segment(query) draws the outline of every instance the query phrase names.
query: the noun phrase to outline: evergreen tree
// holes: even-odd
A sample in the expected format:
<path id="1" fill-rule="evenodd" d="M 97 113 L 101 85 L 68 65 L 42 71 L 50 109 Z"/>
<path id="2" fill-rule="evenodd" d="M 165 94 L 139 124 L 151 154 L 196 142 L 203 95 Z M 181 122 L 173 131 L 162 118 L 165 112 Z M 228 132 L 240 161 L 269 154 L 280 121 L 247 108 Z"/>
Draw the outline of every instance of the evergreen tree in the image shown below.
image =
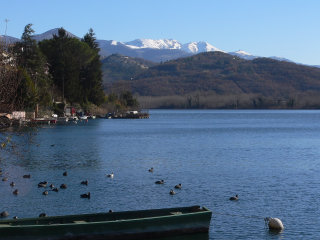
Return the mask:
<path id="1" fill-rule="evenodd" d="M 85 42 L 94 52 L 95 53 L 93 58 L 90 64 L 85 68 L 83 73 L 84 75 L 85 82 L 84 83 L 85 88 L 87 92 L 88 100 L 93 103 L 97 105 L 99 105 L 104 102 L 105 96 L 102 85 L 102 74 L 100 57 L 99 52 L 98 43 L 96 42 L 95 33 L 94 33 L 92 28 L 90 28 L 88 33 L 86 34 L 82 40 L 82 42 Z"/>
<path id="2" fill-rule="evenodd" d="M 88 101 L 96 104 L 101 104 L 100 93 L 104 99 L 104 96 L 101 85 L 98 84 L 102 82 L 99 57 L 97 48 L 91 48 L 87 42 L 80 41 L 75 38 L 68 37 L 65 30 L 62 27 L 52 39 L 40 42 L 40 47 L 42 51 L 47 57 L 50 67 L 50 73 L 52 74 L 54 82 L 61 92 L 64 97 L 72 103 L 86 104 Z M 92 40 L 93 32 L 92 32 L 87 39 L 88 42 Z M 91 47 L 97 47 L 93 43 Z"/>
<path id="3" fill-rule="evenodd" d="M 44 56 L 41 52 L 36 41 L 31 37 L 34 32 L 32 28 L 32 24 L 25 25 L 24 31 L 21 38 L 21 41 L 16 44 L 14 48 L 17 55 L 18 64 L 21 70 L 23 78 L 21 82 L 20 90 L 21 96 L 21 100 L 25 103 L 25 107 L 30 108 L 34 108 L 36 104 L 40 103 L 38 104 L 45 106 L 49 105 L 51 102 L 50 87 L 51 89 L 51 79 L 48 73 L 48 69 L 46 60 Z"/>

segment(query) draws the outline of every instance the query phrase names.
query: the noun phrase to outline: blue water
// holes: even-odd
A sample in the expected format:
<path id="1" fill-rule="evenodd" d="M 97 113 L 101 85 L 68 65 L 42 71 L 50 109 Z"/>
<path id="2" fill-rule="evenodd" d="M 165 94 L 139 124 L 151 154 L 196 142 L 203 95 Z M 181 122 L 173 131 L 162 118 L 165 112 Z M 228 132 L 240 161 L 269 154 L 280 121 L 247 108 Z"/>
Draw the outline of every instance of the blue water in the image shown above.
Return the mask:
<path id="1" fill-rule="evenodd" d="M 1 167 L 5 174 L 9 178 L 7 182 L 0 182 L 0 211 L 7 210 L 11 216 L 34 217 L 45 211 L 48 215 L 58 215 L 106 211 L 110 209 L 117 211 L 197 205 L 206 206 L 213 211 L 209 235 L 209 239 L 320 239 L 320 173 L 320 111 L 303 111 L 263 110 L 259 111 L 239 110 L 152 110 L 150 119 L 132 120 L 114 120 L 100 119 L 92 120 L 85 124 L 66 126 L 48 126 L 38 129 L 31 145 L 25 140 L 26 136 L 19 137 L 25 142 L 19 147 L 24 150 L 21 157 L 12 156 L 0 160 Z M 279 217 L 286 228 L 280 233 L 269 232 L 264 223 L 264 217 Z M 65 182 L 69 187 L 56 193 L 50 191 L 48 196 L 41 195 L 44 189 L 37 187 L 37 183 L 45 180 L 58 186 Z M 182 182 L 182 190 L 176 190 L 177 194 L 173 196 L 169 195 L 170 188 Z M 91 199 L 80 199 L 80 194 L 91 191 Z M 239 193 L 240 200 L 236 202 L 229 201 L 229 197 Z M 166 184 L 157 186 L 154 181 L 164 179 Z M 86 179 L 90 182 L 88 186 L 79 185 L 81 181 Z M 23 179 L 22 175 L 31 173 L 31 179 Z M 13 196 L 12 191 L 19 188 L 19 196 Z M 110 179 L 105 175 L 114 171 L 114 178 Z M 8 186 L 11 181 L 17 182 L 14 188 Z M 154 167 L 154 173 L 147 172 L 150 167 Z M 62 176 L 63 171 L 68 171 L 68 177 Z"/>

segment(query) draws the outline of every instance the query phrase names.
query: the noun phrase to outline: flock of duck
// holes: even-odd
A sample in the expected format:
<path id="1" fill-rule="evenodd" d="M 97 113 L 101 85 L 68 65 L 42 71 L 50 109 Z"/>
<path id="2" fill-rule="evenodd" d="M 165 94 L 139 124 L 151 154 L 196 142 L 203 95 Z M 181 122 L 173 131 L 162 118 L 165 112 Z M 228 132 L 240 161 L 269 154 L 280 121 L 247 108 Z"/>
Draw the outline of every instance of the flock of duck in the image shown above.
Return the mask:
<path id="1" fill-rule="evenodd" d="M 54 186 L 54 184 L 50 184 L 49 186 L 50 190 L 45 190 L 42 193 L 42 195 L 48 195 L 50 191 L 54 192 L 58 192 L 59 190 L 59 188 Z M 42 181 L 37 184 L 38 188 L 47 188 L 47 187 L 49 183 L 46 181 Z M 86 198 L 90 199 L 90 192 L 79 195 L 81 196 L 79 197 L 82 198 Z M 0 217 L 5 217 L 9 216 L 9 213 L 6 211 L 4 211 L 0 213 Z M 81 185 L 85 185 L 88 186 L 88 180 L 85 180 L 80 182 Z M 60 185 L 60 189 L 67 189 L 67 185 L 64 183 Z M 18 195 L 19 194 L 19 190 L 17 189 L 16 189 L 12 192 L 14 195 Z M 23 175 L 23 178 L 30 179 L 32 175 L 28 174 L 27 175 Z M 45 217 L 47 216 L 46 213 L 42 213 L 38 216 L 41 217 Z M 8 177 L 3 177 L 2 180 L 3 182 L 8 181 Z M 16 186 L 17 185 L 13 182 L 11 182 L 10 185 L 12 188 Z M 66 171 L 61 175 L 66 176 L 69 174 Z M 109 177 L 112 177 L 113 179 L 113 174 L 114 173 L 106 175 Z M 2 175 L 2 171 L 0 168 L 0 176 Z M 15 216 L 12 218 L 16 219 L 19 217 Z"/>
<path id="2" fill-rule="evenodd" d="M 54 186 L 54 184 L 50 184 L 49 186 L 50 190 L 44 190 L 41 195 L 48 195 L 49 191 L 58 192 L 59 188 Z M 46 181 L 42 181 L 38 183 L 38 188 L 47 188 L 47 187 L 49 183 Z M 91 196 L 89 191 L 88 193 L 86 193 L 80 194 L 80 198 L 83 198 L 90 199 Z M 231 197 L 228 200 L 235 201 L 239 200 L 239 197 L 240 196 L 236 195 Z M 6 217 L 10 214 L 6 211 L 4 211 L 0 213 L 0 217 Z M 174 189 L 182 190 L 182 184 L 180 183 L 176 185 L 175 184 Z M 160 180 L 155 181 L 155 184 L 163 184 L 166 182 L 162 179 Z M 81 185 L 85 185 L 88 186 L 88 181 L 87 179 L 80 182 Z M 60 189 L 67 189 L 67 185 L 63 183 L 63 184 L 60 185 Z M 114 178 L 114 174 L 112 171 L 112 173 L 105 175 L 109 178 Z M 19 190 L 15 189 L 12 193 L 15 195 L 19 195 Z M 172 188 L 169 193 L 171 195 L 175 195 L 176 193 Z M 26 174 L 28 175 L 23 175 L 23 178 L 31 178 L 31 174 Z M 48 216 L 44 213 L 40 213 L 39 217 L 44 217 Z M 154 172 L 154 168 L 152 167 L 148 170 L 151 174 L 152 173 Z M 4 177 L 3 176 L 2 181 L 8 181 L 8 177 Z M 13 188 L 15 185 L 14 181 L 9 184 Z M 66 171 L 61 175 L 65 176 L 69 175 L 68 174 Z M 2 171 L 0 168 L 0 176 L 2 175 Z M 16 215 L 12 218 L 17 219 Z"/>
<path id="3" fill-rule="evenodd" d="M 178 189 L 182 189 L 182 184 L 180 183 L 174 186 L 176 187 L 173 188 Z M 161 180 L 159 180 L 154 183 L 156 184 L 164 184 L 165 182 L 163 179 Z M 171 195 L 175 195 L 176 193 L 172 188 L 169 193 Z M 153 173 L 154 169 L 152 166 L 148 171 L 152 173 Z"/>
<path id="4" fill-rule="evenodd" d="M 238 193 L 237 195 L 233 196 L 230 197 L 229 200 L 234 201 L 238 201 L 239 199 Z M 176 185 L 173 187 L 176 189 L 182 189 L 182 184 L 180 183 Z M 163 184 L 165 183 L 163 179 L 162 180 L 158 180 L 154 183 L 157 184 Z M 172 188 L 169 193 L 171 195 L 175 195 L 176 193 Z M 152 172 L 154 171 L 154 170 L 153 166 L 152 168 L 151 168 L 147 171 Z"/>

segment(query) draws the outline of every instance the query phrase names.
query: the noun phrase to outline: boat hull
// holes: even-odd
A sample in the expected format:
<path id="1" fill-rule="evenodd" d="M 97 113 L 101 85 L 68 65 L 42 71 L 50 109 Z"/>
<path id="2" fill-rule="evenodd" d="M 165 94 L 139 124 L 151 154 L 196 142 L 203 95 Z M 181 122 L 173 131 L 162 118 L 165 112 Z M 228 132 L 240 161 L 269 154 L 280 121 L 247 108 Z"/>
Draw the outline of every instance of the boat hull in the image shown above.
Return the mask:
<path id="1" fill-rule="evenodd" d="M 40 240 L 47 239 L 54 240 L 59 239 L 64 240 L 95 239 L 150 239 L 154 238 L 176 236 L 195 233 L 204 233 L 208 232 L 212 213 L 208 209 L 204 208 L 200 211 L 185 213 L 179 211 L 183 208 L 175 208 L 173 209 L 164 209 L 173 214 L 165 215 L 161 215 L 161 209 L 155 210 L 149 210 L 113 213 L 89 215 L 79 215 L 65 216 L 67 223 L 57 223 L 59 217 L 48 217 L 44 219 L 39 219 L 38 225 L 21 225 L 2 227 L 0 221 L 0 233 L 1 239 L 15 240 L 26 239 Z M 105 216 L 109 216 L 107 221 L 88 222 L 79 219 L 96 218 L 100 218 Z M 127 219 L 120 219 L 126 215 L 130 217 Z M 72 218 L 77 219 L 71 223 Z M 147 218 L 148 212 L 151 213 Z M 34 221 L 35 219 L 29 220 Z"/>

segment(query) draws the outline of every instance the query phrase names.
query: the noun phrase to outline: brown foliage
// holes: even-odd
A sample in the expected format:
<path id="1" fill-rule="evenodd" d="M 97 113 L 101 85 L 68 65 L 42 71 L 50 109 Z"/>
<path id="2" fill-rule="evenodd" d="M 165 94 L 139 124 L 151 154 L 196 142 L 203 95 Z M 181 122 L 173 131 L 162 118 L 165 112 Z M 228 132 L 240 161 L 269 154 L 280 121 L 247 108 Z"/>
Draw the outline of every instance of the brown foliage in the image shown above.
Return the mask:
<path id="1" fill-rule="evenodd" d="M 21 78 L 16 63 L 14 56 L 7 51 L 0 45 L 0 112 L 10 112 L 20 107 L 17 101 L 18 97 L 18 89 L 20 84 Z"/>

